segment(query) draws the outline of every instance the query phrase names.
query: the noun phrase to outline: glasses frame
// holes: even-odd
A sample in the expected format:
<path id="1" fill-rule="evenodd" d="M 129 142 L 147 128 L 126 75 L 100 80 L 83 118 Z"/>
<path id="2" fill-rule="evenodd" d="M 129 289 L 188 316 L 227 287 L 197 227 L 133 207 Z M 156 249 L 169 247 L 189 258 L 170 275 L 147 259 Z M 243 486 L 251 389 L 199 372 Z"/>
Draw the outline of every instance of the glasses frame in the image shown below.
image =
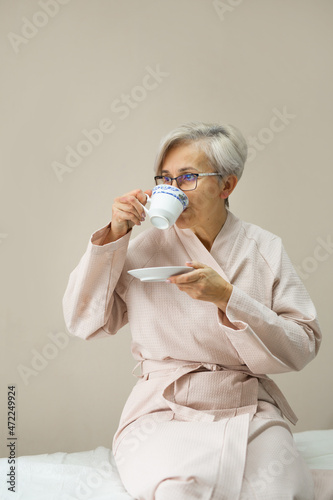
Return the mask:
<path id="1" fill-rule="evenodd" d="M 156 185 L 164 185 L 162 184 L 157 184 L 157 180 L 162 178 L 167 177 L 171 180 L 171 184 L 166 184 L 168 185 L 172 185 L 173 180 L 175 180 L 178 187 L 180 189 L 183 191 L 188 191 L 195 190 L 197 187 L 197 182 L 199 177 L 214 176 L 219 176 L 223 177 L 223 175 L 219 173 L 186 173 L 188 174 L 183 174 L 178 176 L 174 178 L 167 176 L 161 176 L 163 175 L 155 176 L 154 178 Z M 180 178 L 186 175 L 192 175 L 196 177 L 196 180 L 195 187 L 190 189 L 184 189 L 179 185 L 178 180 Z"/>

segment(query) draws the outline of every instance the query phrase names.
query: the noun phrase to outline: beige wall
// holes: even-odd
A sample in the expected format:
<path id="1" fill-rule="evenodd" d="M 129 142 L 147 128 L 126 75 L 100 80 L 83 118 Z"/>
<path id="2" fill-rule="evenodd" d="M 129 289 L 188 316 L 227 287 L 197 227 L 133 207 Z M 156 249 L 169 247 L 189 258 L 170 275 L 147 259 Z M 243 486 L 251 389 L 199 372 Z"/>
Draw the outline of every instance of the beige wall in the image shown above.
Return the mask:
<path id="1" fill-rule="evenodd" d="M 6 385 L 17 384 L 17 418 L 18 454 L 89 450 L 99 445 L 110 447 L 124 401 L 135 381 L 131 374 L 134 363 L 129 352 L 130 332 L 127 326 L 113 338 L 87 343 L 67 336 L 60 304 L 70 273 L 84 252 L 91 233 L 109 221 L 113 198 L 134 188 L 151 189 L 154 157 L 160 137 L 178 124 L 192 120 L 215 121 L 237 125 L 249 140 L 251 150 L 244 176 L 230 200 L 232 212 L 281 236 L 292 261 L 297 267 L 318 309 L 324 338 L 319 356 L 301 372 L 274 376 L 300 418 L 295 431 L 333 428 L 333 403 L 331 398 L 333 261 L 332 194 L 333 176 L 330 150 L 332 142 L 332 2 L 328 0 L 223 0 L 216 9 L 211 0 L 61 0 L 26 0 L 22 2 L 0 2 L 1 52 L 1 185 L 0 258 L 2 293 L 0 305 L 1 349 L 1 417 L 0 456 L 6 456 Z M 104 131 L 90 139 L 101 142 L 85 149 L 83 130 L 89 131 L 99 126 Z M 80 150 L 83 157 L 65 157 L 71 148 Z M 130 95 L 129 104 L 119 102 Z M 146 222 L 135 234 L 149 226 Z"/>

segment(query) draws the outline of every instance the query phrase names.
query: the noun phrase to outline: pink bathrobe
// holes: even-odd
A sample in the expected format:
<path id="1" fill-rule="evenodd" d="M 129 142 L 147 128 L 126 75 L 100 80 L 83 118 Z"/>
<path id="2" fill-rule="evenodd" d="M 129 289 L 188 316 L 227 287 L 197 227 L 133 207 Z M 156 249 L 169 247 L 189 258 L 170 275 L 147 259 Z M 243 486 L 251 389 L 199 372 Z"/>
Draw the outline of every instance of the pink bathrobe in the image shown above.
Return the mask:
<path id="1" fill-rule="evenodd" d="M 71 333 L 84 339 L 89 339 L 113 335 L 129 321 L 132 337 L 131 349 L 141 374 L 125 405 L 113 443 L 113 449 L 121 477 L 129 493 L 138 500 L 203 499 L 310 499 L 314 498 L 311 475 L 294 447 L 291 433 L 284 417 L 295 423 L 297 419 L 277 385 L 266 375 L 302 369 L 317 353 L 321 338 L 314 305 L 290 261 L 279 237 L 255 225 L 243 222 L 228 210 L 227 219 L 209 252 L 191 230 L 173 227 L 165 231 L 151 228 L 130 241 L 131 232 L 117 241 L 102 245 L 109 225 L 94 233 L 80 262 L 70 276 L 63 303 L 66 326 Z M 225 314 L 212 303 L 193 299 L 173 285 L 163 282 L 143 283 L 126 272 L 132 269 L 148 267 L 182 265 L 193 259 L 212 268 L 234 286 Z"/>

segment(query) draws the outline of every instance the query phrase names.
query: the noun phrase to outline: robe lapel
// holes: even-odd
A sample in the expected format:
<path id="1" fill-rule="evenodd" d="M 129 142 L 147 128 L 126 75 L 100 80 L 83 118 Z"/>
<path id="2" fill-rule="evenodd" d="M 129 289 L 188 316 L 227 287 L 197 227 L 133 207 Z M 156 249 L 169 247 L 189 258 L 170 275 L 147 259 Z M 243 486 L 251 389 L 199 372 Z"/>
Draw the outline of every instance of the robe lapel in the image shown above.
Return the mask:
<path id="1" fill-rule="evenodd" d="M 185 250 L 190 257 L 191 260 L 196 260 L 210 267 L 226 280 L 229 282 L 229 279 L 224 270 L 219 263 L 201 242 L 191 229 L 179 229 L 175 224 L 174 228 L 176 233 Z M 217 256 L 221 245 L 221 241 L 229 232 L 231 227 L 236 218 L 231 212 L 228 212 L 227 220 L 219 233 L 216 237 L 212 249 Z M 228 249 L 225 248 L 221 249 L 223 251 Z"/>
<path id="2" fill-rule="evenodd" d="M 198 261 L 212 268 L 221 276 L 227 281 L 230 282 L 226 274 L 222 268 L 210 252 L 206 248 L 201 242 L 198 237 L 194 234 L 192 230 L 188 229 L 180 229 L 175 226 L 174 227 L 177 235 L 185 250 L 189 255 L 191 260 Z M 221 231 L 217 236 L 217 239 L 223 236 L 221 234 L 225 226 L 224 225 Z"/>

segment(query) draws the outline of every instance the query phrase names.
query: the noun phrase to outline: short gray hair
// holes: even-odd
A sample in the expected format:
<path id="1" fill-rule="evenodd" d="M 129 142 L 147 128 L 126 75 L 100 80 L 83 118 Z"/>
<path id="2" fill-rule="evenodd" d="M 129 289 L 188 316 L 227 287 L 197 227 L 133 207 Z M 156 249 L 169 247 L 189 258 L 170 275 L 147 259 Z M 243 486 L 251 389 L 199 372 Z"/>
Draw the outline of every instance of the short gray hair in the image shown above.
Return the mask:
<path id="1" fill-rule="evenodd" d="M 230 175 L 235 175 L 238 180 L 241 178 L 247 156 L 247 144 L 241 132 L 235 127 L 231 125 L 208 124 L 200 122 L 191 122 L 181 125 L 173 130 L 162 139 L 156 157 L 154 169 L 157 175 L 160 173 L 167 153 L 176 147 L 196 143 L 200 151 L 204 152 L 210 165 L 216 173 L 221 173 L 223 177 Z M 228 199 L 225 199 L 226 205 L 229 206 Z"/>

